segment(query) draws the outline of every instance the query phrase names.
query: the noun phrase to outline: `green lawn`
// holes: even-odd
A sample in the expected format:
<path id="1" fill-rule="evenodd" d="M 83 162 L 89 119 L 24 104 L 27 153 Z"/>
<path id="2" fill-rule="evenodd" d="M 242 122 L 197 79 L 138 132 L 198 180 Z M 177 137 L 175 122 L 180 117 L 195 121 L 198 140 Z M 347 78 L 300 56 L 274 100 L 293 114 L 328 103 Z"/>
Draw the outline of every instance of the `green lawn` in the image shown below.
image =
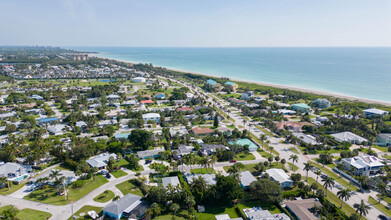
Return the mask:
<path id="1" fill-rule="evenodd" d="M 250 160 L 255 160 L 255 156 L 253 154 L 249 153 L 247 153 L 247 154 L 243 152 L 235 155 L 235 159 L 239 161 Z"/>
<path id="2" fill-rule="evenodd" d="M 328 200 L 339 208 L 341 203 L 341 200 L 334 194 L 329 190 L 328 189 L 328 193 L 327 198 Z M 355 213 L 355 210 L 350 206 L 344 202 L 343 201 L 342 211 L 343 211 L 349 216 L 354 213 Z M 309 184 L 316 183 L 315 179 L 311 178 L 313 177 L 308 177 L 308 182 Z M 317 183 L 318 187 L 323 189 L 324 190 L 326 189 L 319 183 Z"/>
<path id="3" fill-rule="evenodd" d="M 8 187 L 7 187 L 0 189 L 0 195 L 7 195 L 11 194 L 16 191 L 23 187 L 26 183 L 15 185 L 11 182 L 10 181 L 11 186 L 9 190 Z"/>
<path id="4" fill-rule="evenodd" d="M 88 215 L 87 212 L 90 211 L 94 210 L 100 217 L 102 213 L 101 214 L 102 207 L 98 207 L 86 205 L 87 206 L 84 206 L 79 210 L 75 213 L 74 214 L 74 215 L 79 217 L 78 220 L 91 219 Z M 85 213 L 85 215 L 83 217 L 79 215 L 81 214 L 79 213 Z M 69 220 L 73 220 L 72 215 L 71 217 L 67 219 Z"/>
<path id="5" fill-rule="evenodd" d="M 135 169 L 131 166 L 130 166 L 128 161 L 125 160 L 127 159 L 121 159 L 120 161 L 116 162 L 116 164 L 127 169 L 137 172 L 138 171 L 144 171 L 143 167 L 140 164 L 137 169 Z"/>
<path id="6" fill-rule="evenodd" d="M 336 181 L 352 191 L 357 191 L 360 189 L 353 185 L 352 185 L 346 180 L 342 178 L 337 174 L 325 167 L 321 167 L 323 166 L 316 163 L 312 162 L 311 164 L 318 168 L 323 172 L 327 174 L 329 176 L 335 179 Z"/>
<path id="7" fill-rule="evenodd" d="M 201 219 L 215 219 L 215 215 L 227 214 L 232 218 L 238 218 L 239 216 L 236 212 L 234 207 L 227 208 L 225 207 L 216 207 L 206 206 L 205 208 L 205 212 L 203 213 L 197 213 L 198 218 Z"/>
<path id="8" fill-rule="evenodd" d="M 372 149 L 373 147 L 383 152 L 388 152 L 388 147 L 385 147 L 376 145 L 372 145 Z"/>
<path id="9" fill-rule="evenodd" d="M 263 157 L 267 159 L 269 156 L 274 156 L 272 155 L 268 152 L 265 151 L 261 149 L 258 149 L 257 152 Z"/>
<path id="10" fill-rule="evenodd" d="M 126 176 L 127 174 L 127 173 L 121 170 L 117 170 L 110 173 L 116 178 L 123 177 L 121 176 Z"/>
<path id="11" fill-rule="evenodd" d="M 242 210 L 247 208 L 260 207 L 264 210 L 267 210 L 271 212 L 269 213 L 276 214 L 284 212 L 277 207 L 278 206 L 266 204 L 260 200 L 258 201 L 254 201 L 242 203 L 238 204 L 238 207 Z"/>
<path id="12" fill-rule="evenodd" d="M 241 170 L 244 171 L 249 171 L 251 172 L 256 171 L 254 167 L 258 164 L 244 164 L 245 167 Z M 284 164 L 273 162 L 270 167 L 269 167 L 266 169 L 273 168 L 277 168 L 286 170 L 286 168 L 282 165 Z M 230 166 L 224 166 L 223 168 L 227 173 L 228 171 Z"/>
<path id="13" fill-rule="evenodd" d="M 19 210 L 16 216 L 16 219 L 23 220 L 39 220 L 48 219 L 53 215 L 51 214 L 46 212 L 30 209 L 21 209 L 23 210 Z M 1 213 L 6 210 L 11 208 L 14 206 L 9 205 L 8 206 L 0 207 L 0 213 Z"/>
<path id="14" fill-rule="evenodd" d="M 95 189 L 104 184 L 108 182 L 108 180 L 104 177 L 100 175 L 95 176 L 95 180 L 91 179 L 90 180 L 86 180 L 86 184 L 83 187 L 79 188 L 75 188 L 69 187 L 68 190 L 68 200 L 65 200 L 64 196 L 61 196 L 56 193 L 56 190 L 50 187 L 45 189 L 35 190 L 23 198 L 25 199 L 39 202 L 46 203 L 56 205 L 63 205 L 67 204 L 71 201 L 76 201 L 80 199 Z"/>
<path id="15" fill-rule="evenodd" d="M 178 211 L 175 217 L 175 220 L 184 220 L 189 219 L 189 216 L 187 210 L 183 210 L 183 209 L 179 211 Z M 172 213 L 173 212 L 168 212 L 170 213 L 160 215 L 152 219 L 157 220 L 170 220 L 174 219 L 174 217 Z"/>
<path id="16" fill-rule="evenodd" d="M 142 192 L 139 188 L 134 185 L 134 180 L 132 179 L 130 180 L 128 180 L 116 185 L 117 188 L 121 191 L 123 195 L 130 193 L 144 197 L 142 196 L 144 196 Z"/>
<path id="17" fill-rule="evenodd" d="M 291 147 L 290 149 L 293 153 L 298 154 L 300 154 L 298 150 L 294 147 Z"/>
<path id="18" fill-rule="evenodd" d="M 296 172 L 299 168 L 295 165 L 293 163 L 293 171 Z M 292 166 L 292 163 L 288 162 L 289 167 L 291 170 Z"/>
<path id="19" fill-rule="evenodd" d="M 200 174 L 216 173 L 214 169 L 210 168 L 204 169 L 206 168 L 197 168 L 195 169 L 191 169 L 191 173 Z"/>
<path id="20" fill-rule="evenodd" d="M 382 196 L 379 194 L 376 195 L 379 197 L 381 196 L 382 200 L 383 200 L 389 204 L 391 205 L 391 198 L 387 196 L 383 195 L 385 196 Z"/>
<path id="21" fill-rule="evenodd" d="M 105 191 L 93 199 L 93 200 L 97 202 L 104 203 L 110 201 L 113 197 L 114 199 L 115 195 L 112 191 L 108 190 Z"/>
<path id="22" fill-rule="evenodd" d="M 368 203 L 369 203 L 384 213 L 389 216 L 391 216 L 391 212 L 390 208 L 389 208 L 385 206 L 381 203 L 379 203 L 379 201 L 370 196 L 369 195 Z"/>

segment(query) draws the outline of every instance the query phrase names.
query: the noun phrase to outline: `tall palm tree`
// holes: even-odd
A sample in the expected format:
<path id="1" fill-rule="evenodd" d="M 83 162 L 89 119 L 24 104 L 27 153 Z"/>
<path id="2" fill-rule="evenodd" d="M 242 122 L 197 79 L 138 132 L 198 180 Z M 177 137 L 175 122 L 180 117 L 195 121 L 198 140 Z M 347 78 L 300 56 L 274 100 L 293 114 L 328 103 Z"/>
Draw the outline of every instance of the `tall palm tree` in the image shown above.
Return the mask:
<path id="1" fill-rule="evenodd" d="M 318 169 L 314 172 L 317 177 L 316 178 L 316 182 L 318 182 L 318 177 L 323 173 Z"/>
<path id="2" fill-rule="evenodd" d="M 260 139 L 260 140 L 262 144 L 263 149 L 264 147 L 264 143 L 267 139 L 267 136 L 264 134 L 262 134 L 259 139 Z"/>
<path id="3" fill-rule="evenodd" d="M 332 159 L 332 155 L 330 153 L 326 152 L 325 153 L 321 153 L 319 156 L 319 157 L 322 162 L 323 166 L 323 168 L 326 162 L 331 160 Z"/>
<path id="4" fill-rule="evenodd" d="M 173 215 L 175 216 L 177 211 L 181 208 L 180 207 L 178 204 L 174 203 L 172 203 L 170 207 L 170 210 L 173 211 Z"/>
<path id="5" fill-rule="evenodd" d="M 309 162 L 303 164 L 305 165 L 305 166 L 303 170 L 306 171 L 306 180 L 308 183 L 308 173 L 313 167 L 313 165 Z"/>
<path id="6" fill-rule="evenodd" d="M 360 183 L 361 190 L 362 192 L 364 187 L 367 183 L 368 179 L 366 176 L 360 175 L 362 176 L 359 176 L 358 180 Z"/>
<path id="7" fill-rule="evenodd" d="M 344 201 L 350 200 L 349 199 L 351 196 L 351 190 L 347 189 L 341 189 L 341 190 L 337 192 L 338 199 L 339 198 L 341 199 L 341 203 L 340 208 L 342 208 L 343 202 Z"/>
<path id="8" fill-rule="evenodd" d="M 61 175 L 60 170 L 51 170 L 51 173 L 49 175 L 50 180 L 52 180 L 57 181 L 60 176 L 62 176 L 62 173 Z"/>
<path id="9" fill-rule="evenodd" d="M 209 166 L 209 158 L 207 157 L 202 157 L 198 162 L 201 167 L 201 174 L 202 172 L 202 168 L 203 168 L 207 169 Z"/>
<path id="10" fill-rule="evenodd" d="M 360 204 L 356 203 L 353 206 L 360 215 L 360 219 L 361 218 L 363 214 L 365 217 L 367 213 L 368 214 L 369 211 L 367 211 L 371 208 L 369 206 L 365 204 L 363 200 L 362 199 Z"/>
<path id="11" fill-rule="evenodd" d="M 161 214 L 161 209 L 160 205 L 155 202 L 155 203 L 152 204 L 150 208 L 151 208 L 153 212 L 152 212 L 154 216 L 157 216 Z"/>
<path id="12" fill-rule="evenodd" d="M 213 170 L 214 168 L 214 166 L 218 160 L 218 158 L 214 155 L 213 154 L 210 158 L 210 164 L 212 168 Z"/>
<path id="13" fill-rule="evenodd" d="M 298 156 L 295 154 L 291 154 L 293 155 L 290 155 L 289 159 L 292 160 L 292 171 L 293 169 L 294 163 L 297 162 L 298 162 Z"/>
<path id="14" fill-rule="evenodd" d="M 334 179 L 328 176 L 326 178 L 322 180 L 324 182 L 323 186 L 325 187 L 326 192 L 326 196 L 327 198 L 328 188 L 332 188 L 335 184 L 335 183 Z"/>

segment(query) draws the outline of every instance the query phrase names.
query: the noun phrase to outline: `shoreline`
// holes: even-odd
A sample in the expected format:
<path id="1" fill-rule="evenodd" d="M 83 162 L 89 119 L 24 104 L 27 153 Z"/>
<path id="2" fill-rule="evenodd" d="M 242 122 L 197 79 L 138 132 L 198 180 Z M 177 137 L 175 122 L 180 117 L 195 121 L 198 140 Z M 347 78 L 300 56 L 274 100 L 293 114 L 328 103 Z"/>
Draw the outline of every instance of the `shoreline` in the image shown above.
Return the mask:
<path id="1" fill-rule="evenodd" d="M 307 93 L 312 93 L 314 94 L 327 96 L 344 99 L 351 101 L 366 102 L 364 103 L 383 105 L 387 106 L 391 106 L 391 102 L 382 101 L 363 98 L 356 97 L 352 96 L 329 92 L 325 92 L 316 90 L 301 88 L 276 84 L 262 82 L 246 80 L 237 79 L 237 78 L 225 77 L 227 78 L 232 81 L 240 82 L 259 85 L 260 86 L 265 86 L 277 88 L 281 89 L 285 89 L 295 91 Z M 183 70 L 174 68 L 170 68 L 162 66 L 157 66 L 160 67 L 165 68 L 171 70 L 183 73 L 188 73 L 205 76 L 213 77 L 218 78 L 224 77 L 226 76 L 215 76 L 215 75 L 196 72 Z M 128 61 L 117 59 L 110 58 L 101 56 L 97 56 L 97 54 L 102 54 L 98 52 L 90 55 L 93 57 L 103 58 L 107 59 L 122 62 L 130 64 L 142 64 L 141 62 L 129 61 Z"/>

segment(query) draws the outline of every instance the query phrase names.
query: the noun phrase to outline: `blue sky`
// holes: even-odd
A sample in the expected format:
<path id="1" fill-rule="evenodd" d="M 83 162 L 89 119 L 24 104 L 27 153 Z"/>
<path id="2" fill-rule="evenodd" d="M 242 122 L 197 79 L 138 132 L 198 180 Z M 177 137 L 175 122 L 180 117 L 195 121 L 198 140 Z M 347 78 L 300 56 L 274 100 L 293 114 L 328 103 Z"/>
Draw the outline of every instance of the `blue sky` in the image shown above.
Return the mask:
<path id="1" fill-rule="evenodd" d="M 41 45 L 64 46 L 165 46 L 188 47 L 233 47 L 292 46 L 391 46 L 391 0 L 246 0 L 100 0 L 0 0 L 1 14 L 0 45 Z"/>

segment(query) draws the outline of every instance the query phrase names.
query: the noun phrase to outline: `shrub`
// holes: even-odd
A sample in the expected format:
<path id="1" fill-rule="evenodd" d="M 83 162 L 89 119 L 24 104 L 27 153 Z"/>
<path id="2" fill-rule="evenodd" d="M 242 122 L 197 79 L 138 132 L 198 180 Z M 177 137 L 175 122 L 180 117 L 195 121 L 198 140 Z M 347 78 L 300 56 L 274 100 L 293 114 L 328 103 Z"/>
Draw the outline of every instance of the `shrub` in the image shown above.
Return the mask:
<path id="1" fill-rule="evenodd" d="M 85 185 L 85 181 L 83 180 L 78 180 L 72 183 L 72 188 L 80 188 L 84 186 Z"/>

